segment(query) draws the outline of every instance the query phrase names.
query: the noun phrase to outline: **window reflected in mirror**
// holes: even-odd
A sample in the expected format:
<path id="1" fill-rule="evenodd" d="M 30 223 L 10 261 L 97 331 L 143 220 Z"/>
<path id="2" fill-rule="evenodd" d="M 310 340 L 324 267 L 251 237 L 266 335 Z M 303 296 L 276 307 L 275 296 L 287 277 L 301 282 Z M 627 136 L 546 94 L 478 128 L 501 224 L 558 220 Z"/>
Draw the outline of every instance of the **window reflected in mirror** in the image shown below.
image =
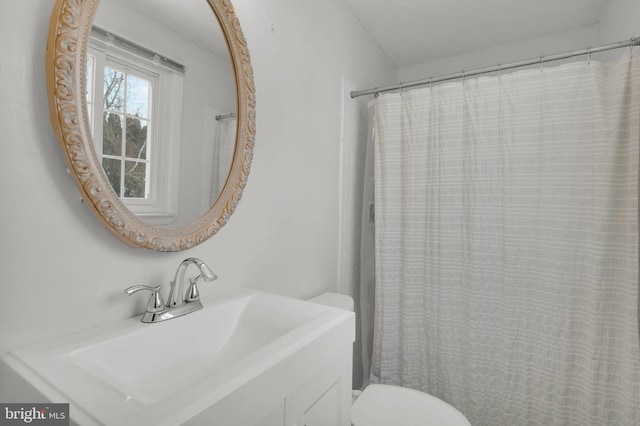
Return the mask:
<path id="1" fill-rule="evenodd" d="M 88 55 L 87 87 L 93 88 L 94 92 L 88 98 L 92 104 L 89 108 L 92 112 L 91 122 L 97 122 L 100 116 L 102 123 L 102 135 L 96 135 L 92 125 L 93 138 L 97 151 L 101 156 L 101 162 L 111 185 L 118 196 L 126 200 L 131 198 L 142 199 L 149 199 L 150 179 L 150 170 L 157 165 L 151 164 L 147 151 L 154 149 L 153 133 L 149 132 L 154 120 L 151 111 L 158 109 L 152 104 L 158 101 L 152 96 L 158 83 L 158 74 L 147 68 L 136 73 L 131 62 L 117 61 L 113 57 L 93 48 L 92 54 Z M 105 64 L 96 70 L 95 63 Z M 95 55 L 101 55 L 98 60 Z"/>
<path id="2" fill-rule="evenodd" d="M 169 223 L 176 215 L 167 183 L 178 180 L 177 167 L 170 167 L 170 154 L 172 150 L 168 137 L 164 137 L 161 124 L 179 130 L 182 107 L 178 102 L 171 109 L 160 105 L 161 100 L 169 101 L 170 97 L 162 94 L 182 92 L 182 78 L 175 78 L 173 74 L 184 75 L 184 67 L 176 62 L 163 58 L 121 37 L 114 35 L 94 26 L 90 39 L 86 67 L 87 107 L 95 149 L 107 178 L 116 195 L 133 211 L 142 216 L 149 215 L 166 218 Z"/>

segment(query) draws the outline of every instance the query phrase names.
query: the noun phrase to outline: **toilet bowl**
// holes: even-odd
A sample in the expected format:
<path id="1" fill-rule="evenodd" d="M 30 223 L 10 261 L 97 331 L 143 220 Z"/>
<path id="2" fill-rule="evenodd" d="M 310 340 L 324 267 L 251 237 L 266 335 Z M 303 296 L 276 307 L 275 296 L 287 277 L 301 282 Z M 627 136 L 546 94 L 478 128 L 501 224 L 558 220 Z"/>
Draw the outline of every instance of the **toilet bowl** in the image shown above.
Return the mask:
<path id="1" fill-rule="evenodd" d="M 388 385 L 372 384 L 365 389 L 352 406 L 351 422 L 353 426 L 471 426 L 463 414 L 447 403 L 431 395 L 411 389 Z"/>
<path id="2" fill-rule="evenodd" d="M 365 388 L 352 405 L 351 421 L 353 426 L 472 426 L 462 413 L 447 403 L 431 395 L 415 390 L 392 385 L 372 384 Z M 353 299 L 349 296 L 328 292 L 309 300 L 313 302 L 353 311 Z"/>

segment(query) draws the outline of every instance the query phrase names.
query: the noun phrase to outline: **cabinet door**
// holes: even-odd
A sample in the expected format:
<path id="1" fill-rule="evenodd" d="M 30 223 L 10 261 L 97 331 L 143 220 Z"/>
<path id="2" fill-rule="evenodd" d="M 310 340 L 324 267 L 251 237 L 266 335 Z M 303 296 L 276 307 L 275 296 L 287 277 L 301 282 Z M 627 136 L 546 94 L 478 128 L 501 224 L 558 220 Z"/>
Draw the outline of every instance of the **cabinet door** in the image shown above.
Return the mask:
<path id="1" fill-rule="evenodd" d="M 332 361 L 321 368 L 304 384 L 286 398 L 285 407 L 285 426 L 350 426 L 351 386 L 351 350 L 348 354 L 343 353 L 336 357 Z"/>
<path id="2" fill-rule="evenodd" d="M 337 382 L 326 391 L 323 395 L 302 413 L 302 421 L 304 426 L 317 426 L 340 425 L 342 424 L 342 412 L 341 401 L 340 382 Z"/>

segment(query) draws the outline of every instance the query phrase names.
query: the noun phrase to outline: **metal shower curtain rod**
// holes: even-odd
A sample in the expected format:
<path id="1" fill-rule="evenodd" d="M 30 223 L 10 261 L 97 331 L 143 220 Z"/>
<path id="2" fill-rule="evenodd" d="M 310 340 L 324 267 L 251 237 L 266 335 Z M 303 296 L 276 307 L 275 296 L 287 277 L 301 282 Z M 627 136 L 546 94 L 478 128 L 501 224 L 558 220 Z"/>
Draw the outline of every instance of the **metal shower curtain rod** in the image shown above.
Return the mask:
<path id="1" fill-rule="evenodd" d="M 152 62 L 157 63 L 184 74 L 185 72 L 185 65 L 157 53 L 120 36 L 116 35 L 94 25 L 91 29 L 91 36 L 104 43 L 109 46 L 110 45 L 114 46 L 144 58 Z"/>
<path id="2" fill-rule="evenodd" d="M 233 113 L 228 113 L 230 114 L 226 114 L 216 115 L 215 118 L 218 121 L 230 118 L 235 118 L 237 114 Z"/>
<path id="3" fill-rule="evenodd" d="M 631 47 L 640 45 L 640 38 L 634 37 L 628 40 L 595 47 L 589 47 L 585 49 L 560 53 L 533 58 L 490 67 L 479 68 L 469 71 L 462 71 L 458 73 L 449 74 L 437 77 L 432 77 L 425 79 L 417 80 L 359 91 L 353 91 L 349 93 L 352 98 L 373 94 L 377 96 L 380 93 L 403 89 L 457 79 L 516 68 L 531 65 L 539 64 L 543 65 L 544 63 L 583 55 L 590 55 L 594 53 L 627 47 Z"/>

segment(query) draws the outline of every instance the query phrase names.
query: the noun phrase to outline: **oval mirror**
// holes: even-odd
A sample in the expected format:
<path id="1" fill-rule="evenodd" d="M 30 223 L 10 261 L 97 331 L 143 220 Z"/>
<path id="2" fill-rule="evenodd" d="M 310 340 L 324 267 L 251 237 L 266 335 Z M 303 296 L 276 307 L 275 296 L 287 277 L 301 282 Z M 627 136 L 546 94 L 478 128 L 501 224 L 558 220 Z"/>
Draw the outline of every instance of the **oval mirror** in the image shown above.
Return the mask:
<path id="1" fill-rule="evenodd" d="M 57 0 L 51 19 L 47 53 L 47 78 L 52 126 L 63 149 L 71 173 L 85 202 L 113 234 L 130 245 L 163 251 L 175 251 L 191 248 L 214 235 L 227 221 L 237 205 L 248 176 L 255 137 L 255 91 L 249 54 L 241 28 L 230 2 L 226 0 Z"/>

